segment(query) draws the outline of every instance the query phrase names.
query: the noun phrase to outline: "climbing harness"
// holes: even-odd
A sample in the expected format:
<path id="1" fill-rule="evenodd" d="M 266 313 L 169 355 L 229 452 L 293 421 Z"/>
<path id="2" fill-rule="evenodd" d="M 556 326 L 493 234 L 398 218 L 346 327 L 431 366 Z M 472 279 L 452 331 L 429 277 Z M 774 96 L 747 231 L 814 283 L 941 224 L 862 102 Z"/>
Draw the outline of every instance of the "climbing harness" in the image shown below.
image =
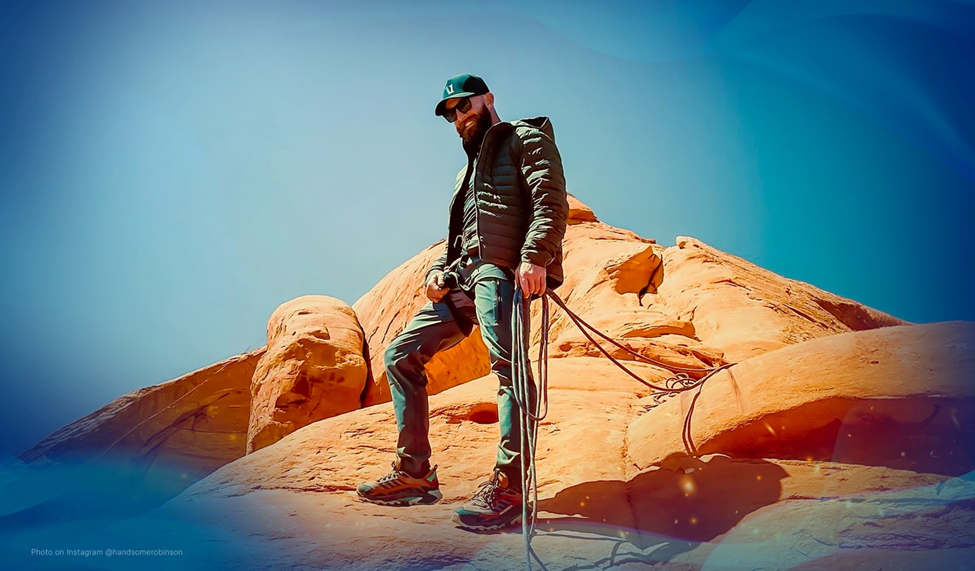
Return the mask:
<path id="1" fill-rule="evenodd" d="M 683 423 L 682 441 L 688 455 L 698 456 L 691 434 L 691 416 L 704 383 L 721 370 L 729 370 L 734 364 L 730 363 L 714 367 L 691 368 L 662 363 L 645 356 L 617 342 L 596 329 L 570 310 L 562 299 L 549 288 L 541 298 L 541 320 L 538 356 L 539 380 L 534 403 L 531 398 L 532 385 L 529 354 L 530 299 L 526 299 L 516 279 L 512 320 L 512 382 L 520 414 L 521 451 L 522 529 L 525 546 L 525 560 L 528 571 L 532 569 L 531 556 L 535 558 L 544 570 L 544 566 L 531 547 L 531 540 L 536 532 L 537 500 L 537 481 L 535 457 L 539 424 L 548 415 L 548 352 L 550 311 L 549 306 L 550 299 L 561 309 L 595 347 L 612 362 L 634 379 L 655 391 L 654 396 L 659 401 L 659 397 L 697 389 Z M 630 370 L 593 338 L 590 331 L 609 343 L 631 355 L 634 359 L 672 371 L 674 375 L 660 385 L 649 382 Z M 689 374 L 704 374 L 695 381 Z M 529 510 L 529 492 L 531 499 Z"/>

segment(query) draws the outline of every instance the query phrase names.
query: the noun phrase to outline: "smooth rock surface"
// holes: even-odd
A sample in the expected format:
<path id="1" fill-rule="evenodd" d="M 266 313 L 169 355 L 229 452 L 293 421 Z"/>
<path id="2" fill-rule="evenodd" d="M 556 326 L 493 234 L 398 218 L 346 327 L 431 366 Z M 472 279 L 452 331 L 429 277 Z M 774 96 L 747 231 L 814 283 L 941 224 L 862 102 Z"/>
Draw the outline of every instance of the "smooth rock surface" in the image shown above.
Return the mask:
<path id="1" fill-rule="evenodd" d="M 302 296 L 279 306 L 268 320 L 267 349 L 256 366 L 251 386 L 251 411 L 248 430 L 247 447 L 248 453 L 272 444 L 302 426 L 359 408 L 368 377 L 368 364 L 364 357 L 364 335 L 352 308 L 340 300 L 326 296 Z"/>
<path id="2" fill-rule="evenodd" d="M 975 449 L 965 443 L 975 441 L 975 324 L 950 322 L 845 333 L 786 347 L 745 361 L 707 381 L 697 397 L 695 391 L 670 400 L 632 425 L 630 456 L 639 469 L 659 464 L 667 456 L 684 450 L 682 427 L 691 411 L 690 437 L 701 453 L 719 452 L 746 457 L 769 457 L 835 461 L 955 475 L 975 471 Z"/>
<path id="3" fill-rule="evenodd" d="M 250 404 L 249 388 L 256 364 L 266 349 L 262 347 L 251 352 L 235 356 L 169 381 L 127 393 L 94 412 L 59 429 L 18 457 L 28 465 L 39 466 L 64 462 L 82 462 L 104 456 L 120 456 L 147 467 L 156 463 L 181 466 L 195 475 L 192 481 L 244 455 Z"/>

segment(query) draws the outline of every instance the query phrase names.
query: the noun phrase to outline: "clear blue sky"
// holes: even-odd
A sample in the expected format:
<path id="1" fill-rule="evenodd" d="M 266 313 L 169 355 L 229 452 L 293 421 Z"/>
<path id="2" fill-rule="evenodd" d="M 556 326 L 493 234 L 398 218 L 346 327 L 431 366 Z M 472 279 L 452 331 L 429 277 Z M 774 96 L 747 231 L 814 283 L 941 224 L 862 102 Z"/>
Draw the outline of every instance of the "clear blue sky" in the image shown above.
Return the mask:
<path id="1" fill-rule="evenodd" d="M 803 280 L 911 321 L 975 319 L 970 268 L 975 177 L 975 8 L 971 1 L 823 0 L 684 2 L 389 2 L 354 8 L 353 2 L 143 2 L 91 0 L 5 3 L 0 9 L 0 233 L 2 244 L 0 452 L 17 454 L 53 430 L 131 390 L 164 381 L 264 343 L 266 319 L 277 305 L 302 294 L 328 294 L 351 303 L 394 267 L 444 235 L 452 180 L 464 157 L 454 130 L 432 112 L 446 77 L 469 70 L 487 79 L 504 119 L 549 115 L 564 159 L 568 188 L 607 222 L 672 245 L 676 235 L 690 235 L 791 278 Z"/>

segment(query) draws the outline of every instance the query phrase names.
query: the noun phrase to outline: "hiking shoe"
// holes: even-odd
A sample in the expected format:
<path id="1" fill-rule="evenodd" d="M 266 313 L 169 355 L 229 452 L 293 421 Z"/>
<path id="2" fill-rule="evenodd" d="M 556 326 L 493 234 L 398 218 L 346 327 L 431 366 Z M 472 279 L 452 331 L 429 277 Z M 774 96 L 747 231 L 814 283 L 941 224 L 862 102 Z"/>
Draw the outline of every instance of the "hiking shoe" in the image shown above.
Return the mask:
<path id="1" fill-rule="evenodd" d="M 415 477 L 401 469 L 398 461 L 393 461 L 392 465 L 393 471 L 375 481 L 361 484 L 357 487 L 357 493 L 360 499 L 369 502 L 382 505 L 405 506 L 420 504 L 433 504 L 442 498 L 436 473 L 437 465 L 433 466 L 425 476 Z"/>
<path id="2" fill-rule="evenodd" d="M 509 480 L 505 474 L 496 469 L 490 481 L 482 482 L 470 501 L 456 511 L 452 517 L 453 522 L 463 528 L 474 531 L 484 531 L 499 530 L 517 523 L 521 519 L 523 495 L 520 491 L 511 486 Z"/>

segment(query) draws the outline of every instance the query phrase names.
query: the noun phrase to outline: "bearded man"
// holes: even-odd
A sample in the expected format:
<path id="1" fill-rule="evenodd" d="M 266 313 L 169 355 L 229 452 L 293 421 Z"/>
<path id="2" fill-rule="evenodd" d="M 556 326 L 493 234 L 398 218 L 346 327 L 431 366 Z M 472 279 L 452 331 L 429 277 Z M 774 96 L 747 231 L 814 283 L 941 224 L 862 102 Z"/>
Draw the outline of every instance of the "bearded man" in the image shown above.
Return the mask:
<path id="1" fill-rule="evenodd" d="M 442 498 L 435 466 L 430 467 L 429 416 L 424 365 L 437 353 L 457 344 L 478 326 L 500 385 L 497 396 L 500 436 L 493 474 L 451 518 L 461 527 L 473 530 L 500 529 L 519 522 L 522 502 L 521 473 L 523 431 L 511 376 L 511 324 L 516 282 L 526 300 L 562 283 L 562 245 L 568 209 L 562 165 L 550 121 L 546 116 L 507 122 L 500 119 L 494 106 L 494 96 L 482 79 L 467 73 L 448 79 L 435 113 L 454 125 L 467 155 L 467 166 L 458 174 L 449 213 L 446 249 L 425 276 L 427 302 L 383 353 L 399 432 L 394 470 L 376 481 L 362 484 L 356 489 L 361 500 L 388 505 L 431 504 Z M 536 399 L 534 383 L 529 381 L 529 407 L 533 410 Z"/>

